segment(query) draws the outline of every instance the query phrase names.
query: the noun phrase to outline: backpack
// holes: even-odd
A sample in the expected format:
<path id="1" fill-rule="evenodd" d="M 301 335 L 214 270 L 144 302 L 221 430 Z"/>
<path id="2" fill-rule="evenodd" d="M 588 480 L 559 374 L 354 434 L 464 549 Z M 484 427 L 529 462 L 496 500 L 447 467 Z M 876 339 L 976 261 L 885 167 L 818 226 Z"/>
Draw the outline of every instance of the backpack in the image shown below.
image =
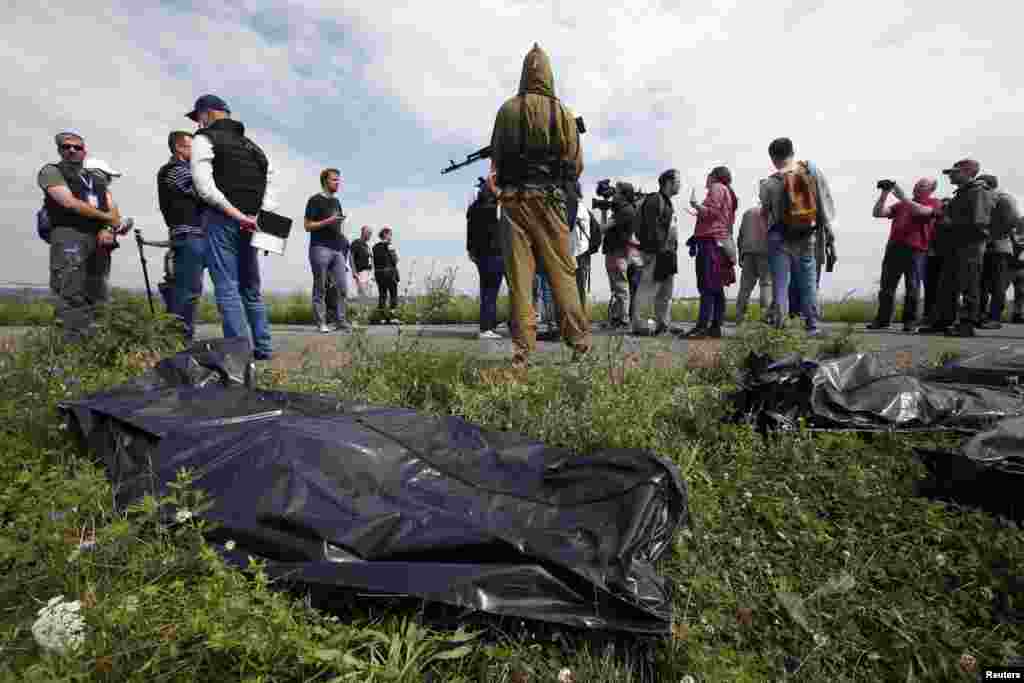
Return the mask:
<path id="1" fill-rule="evenodd" d="M 51 242 L 52 227 L 48 212 L 44 206 L 38 210 L 36 214 L 37 222 L 37 232 L 39 237 L 49 245 Z"/>
<path id="2" fill-rule="evenodd" d="M 660 195 L 660 192 L 653 192 L 648 194 L 639 193 L 634 205 L 636 209 L 631 228 L 632 235 L 632 239 L 638 242 L 642 245 L 647 245 L 651 238 L 646 232 L 646 227 L 644 223 L 644 208 L 648 200 L 653 196 Z M 661 205 L 661 200 L 659 196 L 659 210 Z"/>
<path id="3" fill-rule="evenodd" d="M 781 174 L 783 185 L 783 214 L 784 236 L 786 240 L 795 240 L 805 238 L 815 231 L 817 222 L 818 190 L 816 179 L 810 170 L 808 162 L 800 161 L 795 170 Z"/>

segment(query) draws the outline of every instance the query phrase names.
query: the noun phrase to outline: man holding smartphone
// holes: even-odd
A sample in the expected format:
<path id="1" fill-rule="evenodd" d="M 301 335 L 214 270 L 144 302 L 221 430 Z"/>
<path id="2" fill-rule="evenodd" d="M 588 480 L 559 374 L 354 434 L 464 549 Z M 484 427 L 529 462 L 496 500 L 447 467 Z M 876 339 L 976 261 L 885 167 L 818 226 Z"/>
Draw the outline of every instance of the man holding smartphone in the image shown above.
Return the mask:
<path id="1" fill-rule="evenodd" d="M 336 294 L 331 300 L 337 331 L 347 331 L 352 328 L 346 317 L 347 281 L 347 263 L 351 246 L 342 231 L 346 218 L 337 195 L 343 183 L 339 169 L 327 168 L 320 173 L 322 191 L 309 198 L 305 212 L 304 228 L 310 233 L 309 257 L 313 278 L 312 305 L 316 324 L 320 332 L 329 333 L 325 295 L 328 279 L 333 282 Z"/>

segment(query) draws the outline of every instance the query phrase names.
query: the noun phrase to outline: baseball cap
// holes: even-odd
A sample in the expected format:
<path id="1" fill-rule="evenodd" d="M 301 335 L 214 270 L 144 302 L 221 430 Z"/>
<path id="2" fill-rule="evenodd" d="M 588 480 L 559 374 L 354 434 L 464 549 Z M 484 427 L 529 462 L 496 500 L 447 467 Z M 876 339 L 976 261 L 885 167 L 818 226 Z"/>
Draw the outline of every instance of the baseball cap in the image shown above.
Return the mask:
<path id="1" fill-rule="evenodd" d="M 971 176 L 976 175 L 980 169 L 980 164 L 976 160 L 970 159 L 964 159 L 956 162 L 951 168 L 943 169 L 942 173 L 947 175 L 951 173 L 955 170 L 960 170 Z"/>
<path id="2" fill-rule="evenodd" d="M 232 113 L 226 102 L 218 96 L 211 94 L 206 94 L 199 97 L 196 101 L 193 110 L 184 116 L 196 122 L 199 112 L 214 110 Z"/>
<path id="3" fill-rule="evenodd" d="M 111 177 L 115 178 L 120 177 L 122 173 L 113 169 L 111 165 L 102 160 L 90 157 L 85 160 L 83 167 L 88 170 L 97 170 L 102 172 Z"/>

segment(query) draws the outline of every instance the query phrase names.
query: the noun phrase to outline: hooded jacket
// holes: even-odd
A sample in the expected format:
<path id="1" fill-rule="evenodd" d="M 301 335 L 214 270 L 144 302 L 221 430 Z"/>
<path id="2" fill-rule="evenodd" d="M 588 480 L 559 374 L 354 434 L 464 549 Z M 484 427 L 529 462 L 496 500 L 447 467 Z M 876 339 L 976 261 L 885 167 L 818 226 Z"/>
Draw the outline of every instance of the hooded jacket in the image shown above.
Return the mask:
<path id="1" fill-rule="evenodd" d="M 575 180 L 583 171 L 583 161 L 578 132 L 574 118 L 569 111 L 556 97 L 553 74 L 548 56 L 536 43 L 524 59 L 518 94 L 504 103 L 497 115 L 491 139 L 491 157 L 496 167 L 500 186 L 520 186 L 528 184 L 551 184 L 561 180 Z M 565 171 L 571 178 L 560 178 L 559 162 L 565 162 Z"/>

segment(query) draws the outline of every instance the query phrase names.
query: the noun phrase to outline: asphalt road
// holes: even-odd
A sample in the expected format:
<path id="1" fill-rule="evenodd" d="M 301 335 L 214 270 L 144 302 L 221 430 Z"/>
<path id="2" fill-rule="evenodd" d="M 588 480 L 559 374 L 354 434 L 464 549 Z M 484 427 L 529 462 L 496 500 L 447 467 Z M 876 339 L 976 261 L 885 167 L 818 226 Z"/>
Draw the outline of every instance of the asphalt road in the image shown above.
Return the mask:
<path id="1" fill-rule="evenodd" d="M 899 325 L 884 331 L 867 331 L 861 323 L 854 326 L 857 346 L 867 350 L 908 352 L 916 362 L 933 359 L 940 354 L 954 353 L 971 355 L 1011 345 L 1020 345 L 1024 350 L 1024 325 L 1004 325 L 1002 330 L 980 331 L 975 338 L 950 338 L 903 333 Z M 478 340 L 476 324 L 451 325 L 370 325 L 359 328 L 369 342 L 378 347 L 386 347 L 400 341 L 414 340 L 425 347 L 491 356 L 511 355 L 512 350 L 507 328 L 498 328 L 503 337 L 499 340 Z M 273 325 L 272 330 L 275 352 L 292 354 L 312 348 L 321 349 L 333 346 L 340 348 L 352 341 L 352 336 L 335 332 L 321 333 L 310 325 Z M 706 346 L 709 342 L 693 342 L 666 335 L 656 338 L 640 338 L 603 329 L 595 324 L 593 331 L 596 349 L 620 349 L 624 352 L 661 350 L 685 353 L 692 344 L 699 343 Z M 544 354 L 568 354 L 566 347 L 557 342 L 538 342 L 538 352 Z M 207 324 L 198 326 L 197 335 L 200 339 L 216 338 L 221 335 L 220 325 Z M 0 327 L 0 337 L 20 337 L 32 327 Z M 820 326 L 830 336 L 847 329 L 846 323 L 824 323 Z M 736 334 L 736 328 L 728 323 L 723 330 L 725 341 Z M 676 327 L 689 330 L 693 323 L 683 323 Z"/>

